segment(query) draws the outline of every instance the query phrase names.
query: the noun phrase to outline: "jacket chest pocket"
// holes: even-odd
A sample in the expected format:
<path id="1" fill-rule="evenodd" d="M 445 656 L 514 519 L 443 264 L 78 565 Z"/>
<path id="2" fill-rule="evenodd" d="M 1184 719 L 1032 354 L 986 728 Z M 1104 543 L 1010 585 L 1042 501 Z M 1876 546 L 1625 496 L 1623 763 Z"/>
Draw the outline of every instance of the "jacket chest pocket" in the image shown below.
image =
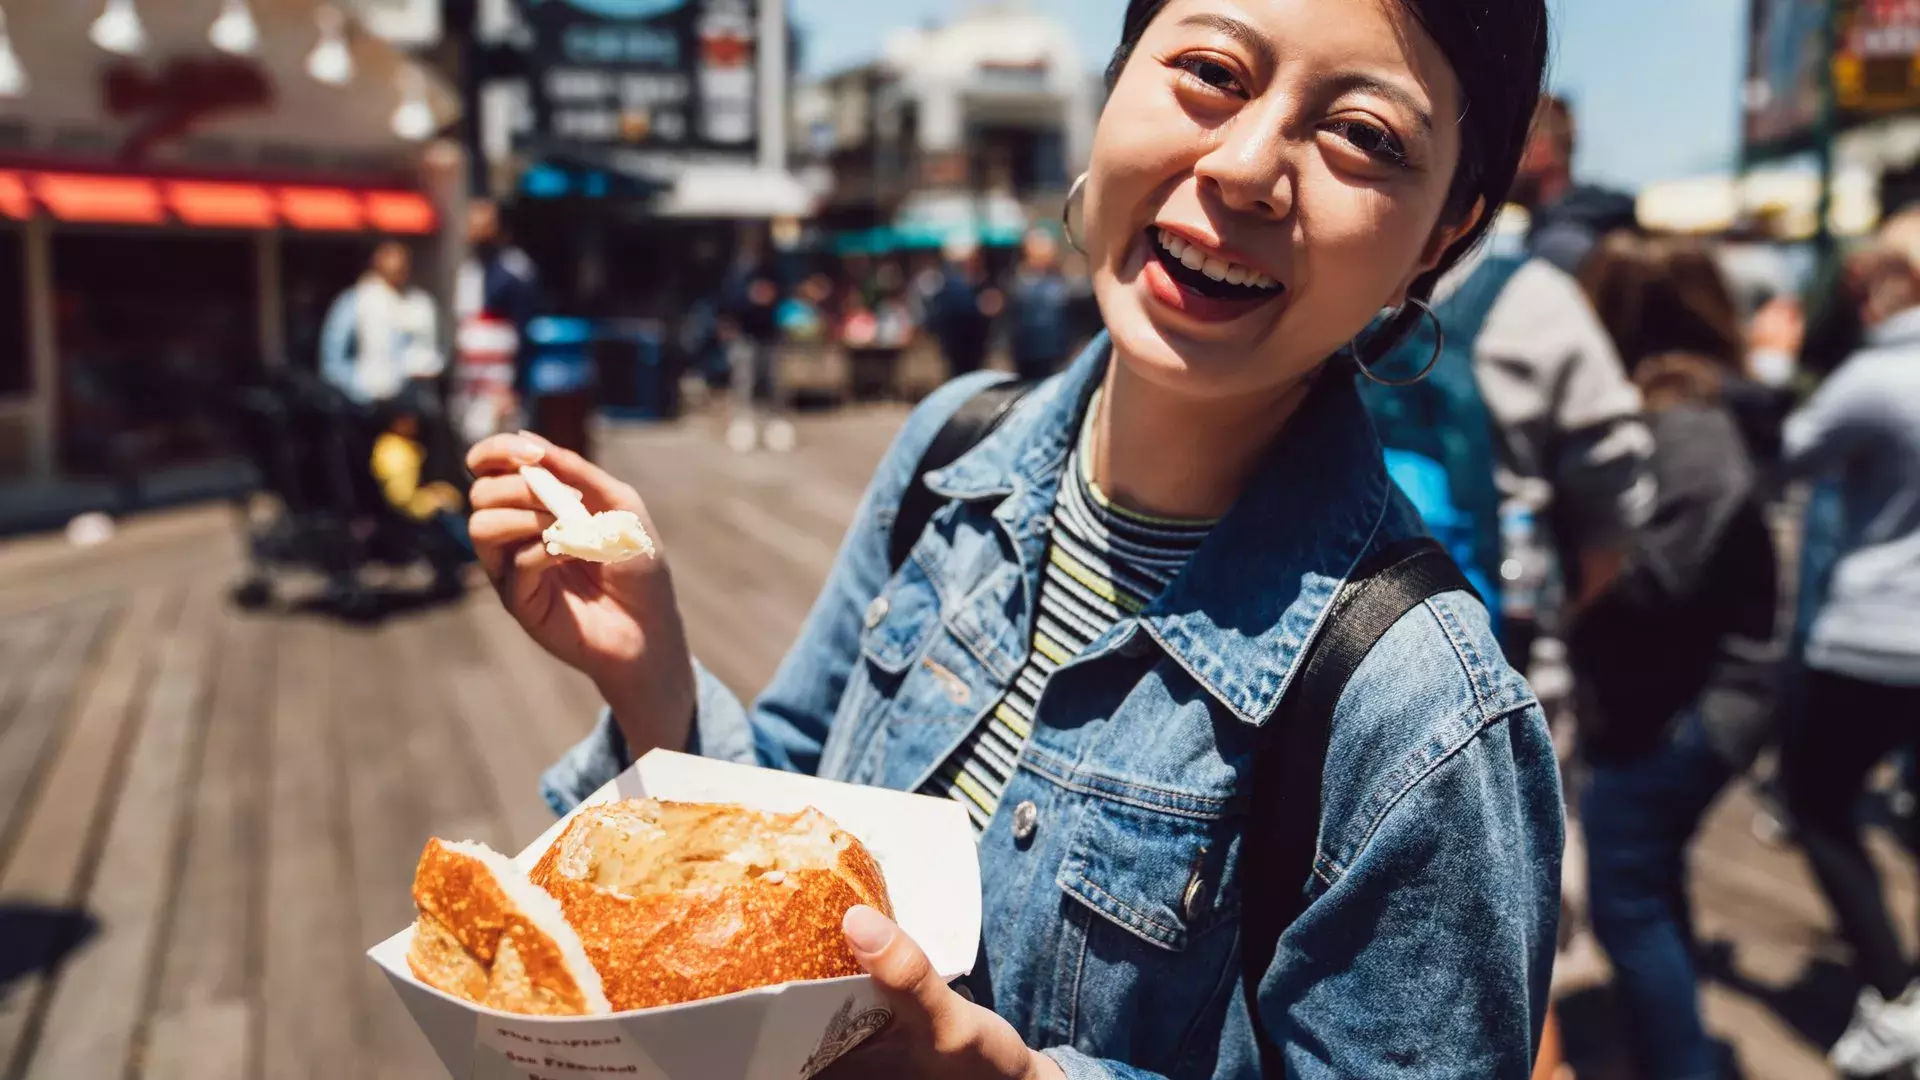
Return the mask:
<path id="1" fill-rule="evenodd" d="M 1071 1007 L 1060 1030 L 1083 1052 L 1128 1061 L 1169 1076 L 1186 1076 L 1183 1061 L 1193 1048 L 1218 1037 L 1232 992 L 1238 990 L 1239 885 L 1233 870 L 1243 818 L 1192 814 L 1193 798 L 1165 792 L 1167 802 L 1183 805 L 1181 813 L 1155 803 L 1155 794 L 1141 798 L 1088 797 L 1055 882 L 1070 900 L 1067 917 L 1069 943 L 1079 951 L 1074 962 L 1062 966 L 1063 977 L 1072 981 L 1057 998 Z M 1188 1066 L 1206 1076 L 1206 1066 L 1197 1060 Z"/>

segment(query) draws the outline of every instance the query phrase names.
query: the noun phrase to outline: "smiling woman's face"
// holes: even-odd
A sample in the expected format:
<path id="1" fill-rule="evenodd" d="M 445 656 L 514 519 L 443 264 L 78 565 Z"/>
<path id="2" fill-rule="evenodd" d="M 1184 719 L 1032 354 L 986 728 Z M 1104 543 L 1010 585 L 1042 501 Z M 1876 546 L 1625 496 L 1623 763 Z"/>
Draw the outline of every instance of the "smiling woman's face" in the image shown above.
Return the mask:
<path id="1" fill-rule="evenodd" d="M 1096 134 L 1086 189 L 1085 230 L 1096 295 L 1121 359 L 1140 375 L 1179 393 L 1209 398 L 1275 392 L 1292 384 L 1361 331 L 1382 307 L 1403 303 L 1407 289 L 1474 220 L 1441 220 L 1460 153 L 1461 90 L 1442 53 L 1399 0 L 1171 0 L 1148 27 L 1116 82 Z"/>

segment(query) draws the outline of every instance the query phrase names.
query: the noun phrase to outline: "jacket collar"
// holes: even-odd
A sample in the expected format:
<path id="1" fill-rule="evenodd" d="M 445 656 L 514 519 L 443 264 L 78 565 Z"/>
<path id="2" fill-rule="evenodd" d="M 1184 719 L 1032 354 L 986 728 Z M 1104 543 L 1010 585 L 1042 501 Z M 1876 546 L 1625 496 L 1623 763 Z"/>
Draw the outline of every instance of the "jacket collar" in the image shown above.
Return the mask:
<path id="1" fill-rule="evenodd" d="M 1333 600 L 1385 520 L 1392 490 L 1374 427 L 1349 379 L 1330 376 L 1308 395 L 1237 502 L 1209 535 L 1186 569 L 1142 615 L 1144 628 L 1209 694 L 1246 723 L 1261 726 L 1277 709 Z M 927 481 L 934 491 L 953 499 L 1002 499 L 994 515 L 1007 527 L 1034 579 L 1041 560 L 1061 470 L 1087 404 L 1105 372 L 1110 346 L 1103 332 L 1064 373 L 1038 387 L 995 432 Z"/>

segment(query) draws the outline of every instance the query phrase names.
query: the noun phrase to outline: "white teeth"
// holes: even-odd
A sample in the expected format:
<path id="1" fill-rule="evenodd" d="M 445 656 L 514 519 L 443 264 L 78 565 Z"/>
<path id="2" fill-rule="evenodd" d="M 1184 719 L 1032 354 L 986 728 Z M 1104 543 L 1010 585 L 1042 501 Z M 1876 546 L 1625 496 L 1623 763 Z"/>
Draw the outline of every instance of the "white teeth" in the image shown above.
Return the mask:
<path id="1" fill-rule="evenodd" d="M 1269 275 L 1208 255 L 1198 246 L 1167 230 L 1161 228 L 1157 233 L 1158 242 L 1172 257 L 1188 268 L 1203 273 L 1212 280 L 1264 289 L 1274 289 L 1279 283 Z"/>

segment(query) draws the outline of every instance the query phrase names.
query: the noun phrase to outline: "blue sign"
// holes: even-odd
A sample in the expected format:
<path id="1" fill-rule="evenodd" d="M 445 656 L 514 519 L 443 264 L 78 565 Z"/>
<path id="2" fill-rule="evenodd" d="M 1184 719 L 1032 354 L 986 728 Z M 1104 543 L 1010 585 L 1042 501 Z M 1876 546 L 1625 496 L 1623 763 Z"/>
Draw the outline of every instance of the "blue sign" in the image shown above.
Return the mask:
<path id="1" fill-rule="evenodd" d="M 682 9 L 687 5 L 688 0 L 559 0 L 559 2 L 596 16 L 611 20 L 640 20 L 649 19 Z M 531 0 L 536 5 L 550 0 Z"/>

